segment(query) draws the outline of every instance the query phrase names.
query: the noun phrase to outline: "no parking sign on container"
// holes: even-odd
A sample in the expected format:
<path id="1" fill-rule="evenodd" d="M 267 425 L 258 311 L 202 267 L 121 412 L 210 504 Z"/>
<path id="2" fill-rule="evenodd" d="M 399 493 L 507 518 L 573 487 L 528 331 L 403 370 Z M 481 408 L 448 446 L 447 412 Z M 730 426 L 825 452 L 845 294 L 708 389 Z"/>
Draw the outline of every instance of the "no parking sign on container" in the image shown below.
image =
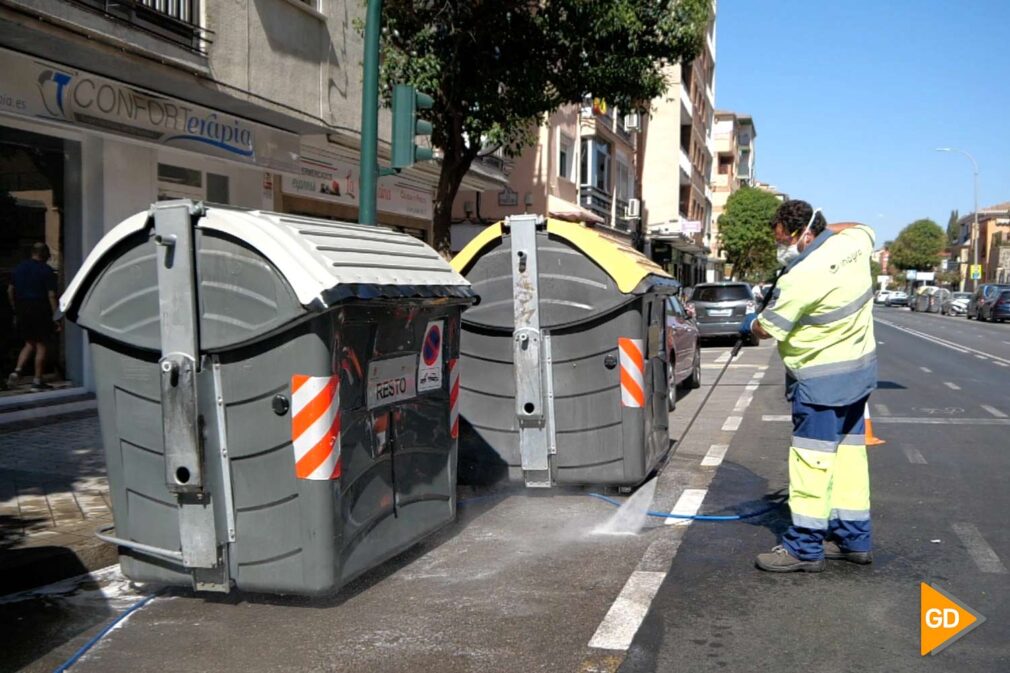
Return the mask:
<path id="1" fill-rule="evenodd" d="M 418 363 L 418 391 L 422 392 L 440 389 L 442 387 L 443 351 L 442 344 L 444 320 L 429 321 L 425 334 Z"/>

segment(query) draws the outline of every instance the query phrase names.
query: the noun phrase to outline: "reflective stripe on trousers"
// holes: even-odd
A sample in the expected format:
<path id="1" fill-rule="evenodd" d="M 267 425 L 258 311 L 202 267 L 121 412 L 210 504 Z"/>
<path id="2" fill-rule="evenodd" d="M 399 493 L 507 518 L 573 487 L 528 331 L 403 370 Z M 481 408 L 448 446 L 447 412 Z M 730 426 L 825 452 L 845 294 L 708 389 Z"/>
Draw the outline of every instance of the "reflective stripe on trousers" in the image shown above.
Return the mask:
<path id="1" fill-rule="evenodd" d="M 789 454 L 790 491 L 789 498 L 793 524 L 783 537 L 782 543 L 795 556 L 806 561 L 823 557 L 823 542 L 829 535 L 844 549 L 851 551 L 869 551 L 871 542 L 869 479 L 865 443 L 863 413 L 866 398 L 842 408 L 813 405 L 793 400 L 793 437 Z"/>

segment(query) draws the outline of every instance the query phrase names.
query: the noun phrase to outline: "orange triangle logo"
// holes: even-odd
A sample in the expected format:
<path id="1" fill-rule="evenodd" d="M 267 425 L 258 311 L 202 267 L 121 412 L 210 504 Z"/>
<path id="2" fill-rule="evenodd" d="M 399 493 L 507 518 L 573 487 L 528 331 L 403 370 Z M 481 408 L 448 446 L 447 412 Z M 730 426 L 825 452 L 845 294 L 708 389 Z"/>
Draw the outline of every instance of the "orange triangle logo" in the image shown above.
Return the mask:
<path id="1" fill-rule="evenodd" d="M 920 582 L 920 652 L 922 656 L 938 653 L 985 621 L 985 617 L 959 602 L 952 596 L 940 589 Z"/>

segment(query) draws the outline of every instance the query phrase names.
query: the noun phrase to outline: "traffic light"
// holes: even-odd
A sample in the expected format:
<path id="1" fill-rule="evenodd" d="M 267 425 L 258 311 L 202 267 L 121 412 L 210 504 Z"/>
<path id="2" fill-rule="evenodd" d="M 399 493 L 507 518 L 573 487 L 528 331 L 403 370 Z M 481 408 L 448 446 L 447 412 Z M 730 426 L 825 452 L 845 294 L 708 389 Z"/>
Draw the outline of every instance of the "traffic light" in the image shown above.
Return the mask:
<path id="1" fill-rule="evenodd" d="M 417 162 L 433 159 L 433 151 L 427 147 L 419 147 L 415 142 L 417 136 L 431 136 L 432 126 L 430 122 L 418 118 L 418 109 L 430 109 L 433 105 L 433 99 L 426 94 L 418 92 L 413 86 L 399 84 L 394 87 L 392 102 L 392 167 L 399 169 L 408 167 Z"/>

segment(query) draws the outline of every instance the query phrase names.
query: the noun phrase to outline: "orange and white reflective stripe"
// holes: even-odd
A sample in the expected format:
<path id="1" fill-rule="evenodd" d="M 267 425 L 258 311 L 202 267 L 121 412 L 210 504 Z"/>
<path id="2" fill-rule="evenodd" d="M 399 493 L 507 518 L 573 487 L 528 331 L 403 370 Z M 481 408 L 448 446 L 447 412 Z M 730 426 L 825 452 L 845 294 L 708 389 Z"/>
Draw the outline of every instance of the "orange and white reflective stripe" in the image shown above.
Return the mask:
<path id="1" fill-rule="evenodd" d="M 452 438 L 458 438 L 459 414 L 460 369 L 458 359 L 450 359 L 448 363 L 449 369 L 449 398 L 450 408 L 449 412 L 450 434 Z"/>
<path id="2" fill-rule="evenodd" d="M 639 408 L 643 407 L 645 402 L 643 340 L 630 338 L 619 338 L 618 343 L 620 354 L 620 374 L 622 401 L 622 405 L 626 407 Z"/>
<path id="3" fill-rule="evenodd" d="M 341 473 L 340 450 L 339 376 L 316 377 L 304 375 L 294 375 L 291 382 L 292 396 L 292 440 L 294 451 L 296 477 L 301 479 L 326 480 L 339 478 Z"/>

